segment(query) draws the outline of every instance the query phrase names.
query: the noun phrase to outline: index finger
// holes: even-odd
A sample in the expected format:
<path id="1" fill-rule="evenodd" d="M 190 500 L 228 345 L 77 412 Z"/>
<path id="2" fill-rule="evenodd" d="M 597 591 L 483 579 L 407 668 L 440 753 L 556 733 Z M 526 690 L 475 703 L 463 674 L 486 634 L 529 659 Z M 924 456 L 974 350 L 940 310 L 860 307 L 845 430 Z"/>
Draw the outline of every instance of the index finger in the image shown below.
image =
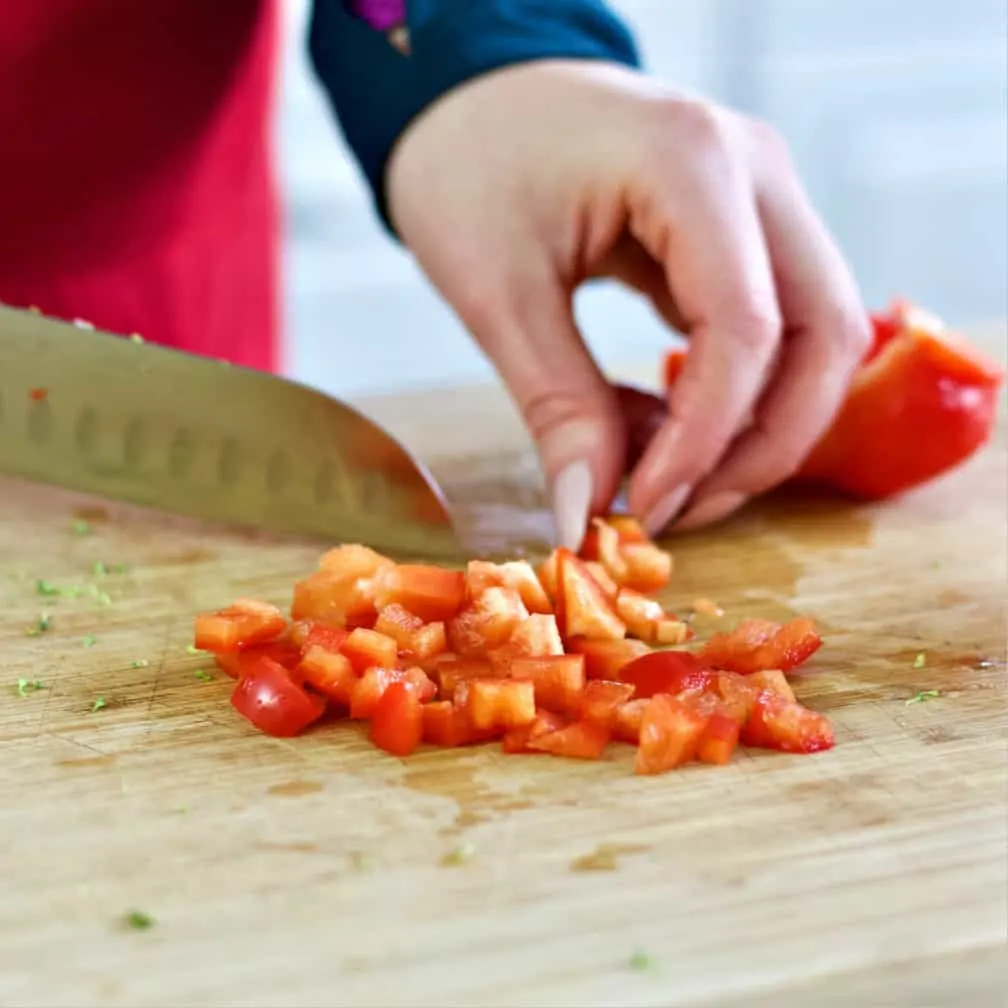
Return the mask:
<path id="1" fill-rule="evenodd" d="M 780 341 L 781 323 L 772 271 L 751 182 L 728 152 L 716 149 L 670 180 L 659 181 L 657 191 L 646 194 L 639 217 L 631 213 L 631 227 L 648 250 L 663 264 L 669 287 L 689 326 L 691 347 L 683 372 L 670 394 L 668 420 L 657 433 L 631 478 L 628 502 L 653 534 L 665 526 L 691 495 L 693 488 L 711 471 L 753 413 Z"/>

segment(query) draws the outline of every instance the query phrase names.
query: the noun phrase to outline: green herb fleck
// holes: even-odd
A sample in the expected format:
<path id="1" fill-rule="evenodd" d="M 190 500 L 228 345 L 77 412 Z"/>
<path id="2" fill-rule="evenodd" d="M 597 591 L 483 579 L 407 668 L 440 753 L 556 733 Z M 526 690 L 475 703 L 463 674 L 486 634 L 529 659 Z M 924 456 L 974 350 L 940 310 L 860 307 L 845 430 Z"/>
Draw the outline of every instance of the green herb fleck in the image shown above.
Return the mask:
<path id="1" fill-rule="evenodd" d="M 179 814 L 187 814 L 189 810 L 189 806 L 183 805 L 175 808 L 175 812 Z"/>
<path id="2" fill-rule="evenodd" d="M 186 653 L 190 655 L 200 655 L 204 654 L 204 652 L 192 645 L 187 645 L 186 649 Z"/>
<path id="3" fill-rule="evenodd" d="M 447 866 L 455 866 L 463 864 L 470 860 L 476 854 L 476 847 L 471 843 L 466 842 L 461 844 L 445 855 L 442 859 L 442 865 Z"/>
<path id="4" fill-rule="evenodd" d="M 84 519 L 76 519 L 72 524 L 71 529 L 73 534 L 77 536 L 86 536 L 92 533 L 92 529 L 90 523 Z"/>
<path id="5" fill-rule="evenodd" d="M 213 681 L 213 674 L 205 670 L 199 670 L 194 673 L 194 677 L 199 680 L 204 682 Z"/>
<path id="6" fill-rule="evenodd" d="M 349 853 L 348 858 L 352 869 L 356 871 L 367 871 L 372 865 L 372 860 L 366 852 L 359 850 L 354 850 Z"/>
<path id="7" fill-rule="evenodd" d="M 656 964 L 652 956 L 643 951 L 639 950 L 633 953 L 629 960 L 629 964 L 630 968 L 636 971 L 647 971 L 655 968 Z"/>
<path id="8" fill-rule="evenodd" d="M 927 662 L 926 654 L 923 652 L 919 652 L 915 658 L 912 667 L 915 669 L 920 669 L 925 667 Z"/>
<path id="9" fill-rule="evenodd" d="M 94 561 L 92 568 L 92 575 L 97 578 L 104 577 L 109 575 L 125 573 L 129 568 L 124 564 L 108 564 L 100 559 Z"/>
<path id="10" fill-rule="evenodd" d="M 95 700 L 92 705 L 91 711 L 96 712 L 106 707 L 107 703 L 103 696 L 98 696 Z"/>
<path id="11" fill-rule="evenodd" d="M 135 669 L 144 668 L 149 666 L 149 661 L 146 659 L 137 659 L 132 662 L 130 667 Z"/>
<path id="12" fill-rule="evenodd" d="M 82 643 L 85 648 L 90 648 L 95 646 L 97 642 L 97 638 L 93 635 L 89 634 L 82 639 Z"/>
<path id="13" fill-rule="evenodd" d="M 58 596 L 62 594 L 61 589 L 50 581 L 40 580 L 36 580 L 36 590 L 38 594 L 49 597 Z"/>
<path id="14" fill-rule="evenodd" d="M 908 706 L 924 702 L 927 700 L 939 697 L 941 695 L 939 690 L 932 689 L 930 690 L 920 691 L 915 695 L 906 701 L 906 706 Z"/>
<path id="15" fill-rule="evenodd" d="M 39 691 L 45 688 L 44 684 L 38 680 L 29 680 L 25 678 L 19 678 L 16 687 L 18 695 L 25 698 L 29 693 Z"/>
<path id="16" fill-rule="evenodd" d="M 88 594 L 100 605 L 110 605 L 112 600 L 109 594 L 105 591 L 92 584 L 88 589 Z"/>
<path id="17" fill-rule="evenodd" d="M 147 930 L 154 926 L 155 922 L 154 918 L 147 913 L 137 910 L 133 910 L 127 913 L 124 920 L 127 927 L 133 930 Z"/>
<path id="18" fill-rule="evenodd" d="M 43 613 L 37 620 L 35 624 L 30 627 L 27 631 L 27 635 L 32 637 L 39 636 L 43 633 L 48 631 L 51 627 L 51 622 L 49 614 Z"/>

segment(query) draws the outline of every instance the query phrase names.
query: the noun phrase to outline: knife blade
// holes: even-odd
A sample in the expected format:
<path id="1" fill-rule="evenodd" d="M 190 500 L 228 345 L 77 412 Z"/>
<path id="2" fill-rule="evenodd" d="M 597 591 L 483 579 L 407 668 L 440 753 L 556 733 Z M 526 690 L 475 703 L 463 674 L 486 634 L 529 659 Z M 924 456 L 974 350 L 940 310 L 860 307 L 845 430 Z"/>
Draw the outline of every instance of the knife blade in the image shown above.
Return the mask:
<path id="1" fill-rule="evenodd" d="M 311 388 L 275 376 L 19 310 L 0 305 L 0 472 L 212 521 L 337 542 L 361 542 L 387 552 L 457 561 L 464 557 L 445 500 L 430 474 L 402 445 L 356 410 Z"/>

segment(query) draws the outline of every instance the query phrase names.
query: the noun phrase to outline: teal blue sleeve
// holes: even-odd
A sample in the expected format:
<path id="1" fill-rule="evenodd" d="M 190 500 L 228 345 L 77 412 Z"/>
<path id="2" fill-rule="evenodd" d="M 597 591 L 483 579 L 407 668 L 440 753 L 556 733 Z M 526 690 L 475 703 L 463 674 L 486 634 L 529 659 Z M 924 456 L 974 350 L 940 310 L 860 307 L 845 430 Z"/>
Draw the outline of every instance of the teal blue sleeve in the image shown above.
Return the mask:
<path id="1" fill-rule="evenodd" d="M 630 31 L 601 0 L 405 0 L 405 23 L 389 32 L 386 23 L 377 28 L 353 10 L 362 6 L 361 0 L 315 0 L 310 29 L 310 53 L 315 71 L 324 86 L 343 133 L 371 188 L 379 212 L 388 226 L 384 195 L 384 169 L 396 140 L 412 120 L 441 95 L 463 82 L 500 67 L 545 58 L 568 58 L 610 61 L 637 67 L 638 53 Z M 386 10 L 397 5 L 386 2 L 375 5 Z"/>

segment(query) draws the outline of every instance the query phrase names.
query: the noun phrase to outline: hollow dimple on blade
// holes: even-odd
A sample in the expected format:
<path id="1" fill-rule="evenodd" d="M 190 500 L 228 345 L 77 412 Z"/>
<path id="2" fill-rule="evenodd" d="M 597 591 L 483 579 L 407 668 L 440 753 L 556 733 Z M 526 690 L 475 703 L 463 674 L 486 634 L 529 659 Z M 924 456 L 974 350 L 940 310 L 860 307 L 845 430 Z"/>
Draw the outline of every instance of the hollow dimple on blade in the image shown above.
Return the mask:
<path id="1" fill-rule="evenodd" d="M 337 541 L 360 541 L 393 553 L 461 560 L 462 554 L 445 501 L 430 476 L 397 441 L 355 410 L 318 392 L 283 379 L 0 307 L 0 470 L 23 477 L 212 520 Z"/>

